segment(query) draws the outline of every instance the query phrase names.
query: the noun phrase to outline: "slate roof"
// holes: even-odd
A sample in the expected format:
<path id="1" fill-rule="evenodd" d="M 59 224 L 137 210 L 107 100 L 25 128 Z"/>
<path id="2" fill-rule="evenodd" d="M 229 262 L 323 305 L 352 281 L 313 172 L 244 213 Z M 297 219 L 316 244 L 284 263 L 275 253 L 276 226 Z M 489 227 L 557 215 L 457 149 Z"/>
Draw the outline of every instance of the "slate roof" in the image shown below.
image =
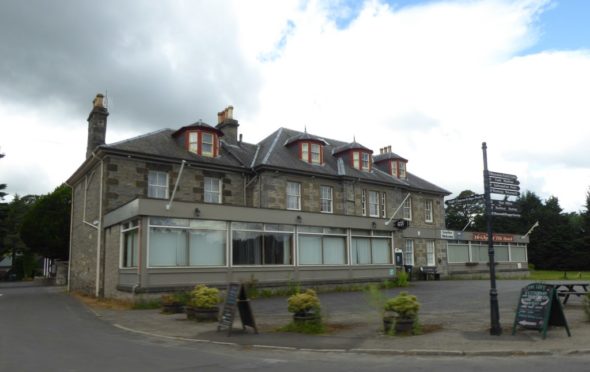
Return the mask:
<path id="1" fill-rule="evenodd" d="M 288 146 L 290 138 L 321 138 L 315 136 L 285 128 L 280 128 L 273 133 L 255 145 L 243 142 L 231 144 L 221 140 L 220 156 L 215 158 L 203 157 L 188 151 L 176 142 L 172 135 L 177 131 L 170 129 L 161 130 L 119 142 L 100 146 L 102 150 L 136 155 L 141 154 L 149 157 L 164 158 L 171 160 L 184 160 L 194 163 L 201 163 L 205 165 L 236 168 L 256 171 L 270 168 L 287 172 L 336 178 L 344 177 L 416 190 L 432 192 L 442 194 L 450 194 L 450 192 L 408 172 L 405 180 L 390 175 L 374 165 L 370 172 L 360 171 L 349 166 L 339 154 L 347 149 L 360 148 L 369 149 L 355 142 L 347 143 L 331 139 L 321 139 L 324 143 L 324 163 L 320 165 L 310 164 L 299 159 L 297 147 Z"/>
<path id="2" fill-rule="evenodd" d="M 402 160 L 407 162 L 408 160 L 392 152 L 388 152 L 388 153 L 381 154 L 373 156 L 374 163 L 379 162 L 385 160 Z"/>
<path id="3" fill-rule="evenodd" d="M 311 135 L 306 132 L 304 132 L 287 139 L 286 143 L 285 141 L 285 146 L 287 146 L 293 143 L 300 141 L 313 141 L 322 143 L 324 145 L 328 145 L 328 142 L 327 142 L 322 138 L 312 135 Z"/>

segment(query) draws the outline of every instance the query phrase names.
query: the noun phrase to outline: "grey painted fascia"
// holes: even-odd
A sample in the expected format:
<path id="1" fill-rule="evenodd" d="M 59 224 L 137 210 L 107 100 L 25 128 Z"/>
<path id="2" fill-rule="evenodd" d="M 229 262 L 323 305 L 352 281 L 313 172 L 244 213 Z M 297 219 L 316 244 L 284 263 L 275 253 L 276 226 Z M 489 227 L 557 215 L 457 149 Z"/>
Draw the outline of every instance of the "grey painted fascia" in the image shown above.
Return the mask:
<path id="1" fill-rule="evenodd" d="M 297 216 L 300 216 L 302 221 L 301 225 L 341 228 L 372 229 L 372 223 L 376 222 L 376 230 L 387 230 L 394 231 L 391 227 L 384 224 L 387 219 L 355 216 L 350 216 L 287 210 L 255 208 L 193 202 L 175 202 L 170 210 L 166 210 L 167 200 L 147 199 L 139 198 L 106 214 L 104 218 L 104 227 L 108 227 L 128 220 L 138 216 L 152 216 L 176 218 L 185 218 L 209 220 L 234 221 L 280 224 L 297 225 Z M 199 217 L 195 216 L 195 208 L 199 209 Z"/>

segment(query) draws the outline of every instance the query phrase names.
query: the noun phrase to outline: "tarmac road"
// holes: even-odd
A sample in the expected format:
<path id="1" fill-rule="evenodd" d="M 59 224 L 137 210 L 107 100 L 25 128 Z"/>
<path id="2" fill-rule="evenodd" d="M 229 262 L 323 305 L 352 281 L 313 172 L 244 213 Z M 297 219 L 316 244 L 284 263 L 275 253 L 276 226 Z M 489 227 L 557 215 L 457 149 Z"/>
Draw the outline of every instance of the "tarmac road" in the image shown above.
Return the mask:
<path id="1" fill-rule="evenodd" d="M 0 283 L 0 371 L 220 371 L 224 370 L 283 371 L 384 371 L 413 369 L 419 371 L 451 371 L 464 370 L 495 371 L 499 369 L 517 371 L 532 368 L 539 371 L 551 371 L 558 368 L 567 371 L 586 371 L 590 357 L 586 352 L 576 355 L 554 354 L 525 357 L 511 357 L 473 356 L 467 357 L 395 355 L 378 355 L 356 352 L 298 351 L 198 342 L 188 339 L 151 336 L 123 330 L 121 324 L 140 326 L 146 320 L 157 319 L 161 332 L 167 324 L 179 323 L 185 329 L 189 325 L 151 311 L 133 311 L 96 314 L 63 292 L 63 288 Z M 485 289 L 480 282 L 431 282 L 414 285 L 409 291 L 423 297 L 432 294 L 428 300 L 423 299 L 425 314 L 436 309 L 444 298 L 450 298 L 453 293 L 476 296 L 480 286 Z M 366 302 L 358 300 L 362 294 L 334 294 L 322 295 L 323 302 L 328 305 L 336 318 L 341 316 L 336 309 L 349 308 L 362 315 Z M 274 309 L 272 302 L 284 306 L 284 299 L 253 301 L 254 312 L 264 316 L 264 308 Z M 522 283 L 509 284 L 516 292 Z M 473 311 L 470 304 L 466 304 L 465 311 Z M 430 337 L 425 335 L 406 339 L 416 339 Z M 193 339 L 200 335 L 192 330 Z M 288 338 L 292 335 L 280 335 L 276 337 Z M 576 340 L 587 344 L 585 338 Z M 127 318 L 136 320 L 126 323 Z M 240 336 L 229 338 L 236 341 Z M 467 297 L 468 303 L 474 298 Z M 512 291 L 506 288 L 505 293 Z M 440 295 L 440 301 L 435 300 Z"/>

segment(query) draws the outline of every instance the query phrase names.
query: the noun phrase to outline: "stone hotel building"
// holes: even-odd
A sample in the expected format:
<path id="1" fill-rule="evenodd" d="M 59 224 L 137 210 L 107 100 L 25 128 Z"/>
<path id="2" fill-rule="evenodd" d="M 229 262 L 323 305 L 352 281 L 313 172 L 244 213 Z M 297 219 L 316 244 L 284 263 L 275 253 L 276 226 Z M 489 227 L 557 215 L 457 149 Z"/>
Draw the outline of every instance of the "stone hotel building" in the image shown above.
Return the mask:
<path id="1" fill-rule="evenodd" d="M 447 244 L 444 238 L 444 198 L 449 192 L 411 173 L 406 159 L 392 152 L 390 147 L 381 148 L 378 154 L 357 142 L 345 142 L 280 127 L 257 144 L 243 143 L 231 106 L 220 112 L 215 127 L 201 121 L 174 129 L 164 129 L 112 144 L 105 144 L 108 111 L 100 94 L 95 98 L 88 120 L 88 143 L 86 160 L 66 182 L 73 190 L 69 289 L 106 297 L 119 297 L 191 287 L 198 283 L 224 287 L 228 282 L 256 280 L 262 286 L 282 285 L 294 281 L 304 284 L 331 284 L 382 280 L 393 276 L 395 252 L 401 253 L 406 264 L 434 267 L 444 276 L 448 274 Z M 392 221 L 409 220 L 409 227 L 400 231 Z"/>

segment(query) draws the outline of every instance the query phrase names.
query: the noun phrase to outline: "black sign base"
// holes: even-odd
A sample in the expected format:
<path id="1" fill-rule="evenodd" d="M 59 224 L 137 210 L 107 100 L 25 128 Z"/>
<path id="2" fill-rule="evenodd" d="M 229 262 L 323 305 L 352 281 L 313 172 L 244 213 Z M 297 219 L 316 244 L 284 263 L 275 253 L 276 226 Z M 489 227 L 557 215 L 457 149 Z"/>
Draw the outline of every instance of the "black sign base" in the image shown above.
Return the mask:
<path id="1" fill-rule="evenodd" d="M 572 337 L 563 310 L 562 305 L 558 298 L 555 287 L 553 285 L 541 283 L 532 283 L 522 289 L 513 326 L 512 335 L 515 334 L 517 326 L 526 329 L 535 329 L 542 333 L 544 340 L 546 337 L 547 330 L 549 326 L 557 326 L 564 327 L 569 337 Z"/>
<path id="2" fill-rule="evenodd" d="M 246 331 L 247 326 L 253 328 L 255 334 L 259 334 L 257 328 L 250 304 L 244 286 L 238 283 L 229 283 L 226 293 L 226 298 L 217 329 L 218 332 L 223 329 L 228 329 L 228 336 L 230 336 L 232 332 L 236 309 L 238 309 L 243 330 Z"/>

